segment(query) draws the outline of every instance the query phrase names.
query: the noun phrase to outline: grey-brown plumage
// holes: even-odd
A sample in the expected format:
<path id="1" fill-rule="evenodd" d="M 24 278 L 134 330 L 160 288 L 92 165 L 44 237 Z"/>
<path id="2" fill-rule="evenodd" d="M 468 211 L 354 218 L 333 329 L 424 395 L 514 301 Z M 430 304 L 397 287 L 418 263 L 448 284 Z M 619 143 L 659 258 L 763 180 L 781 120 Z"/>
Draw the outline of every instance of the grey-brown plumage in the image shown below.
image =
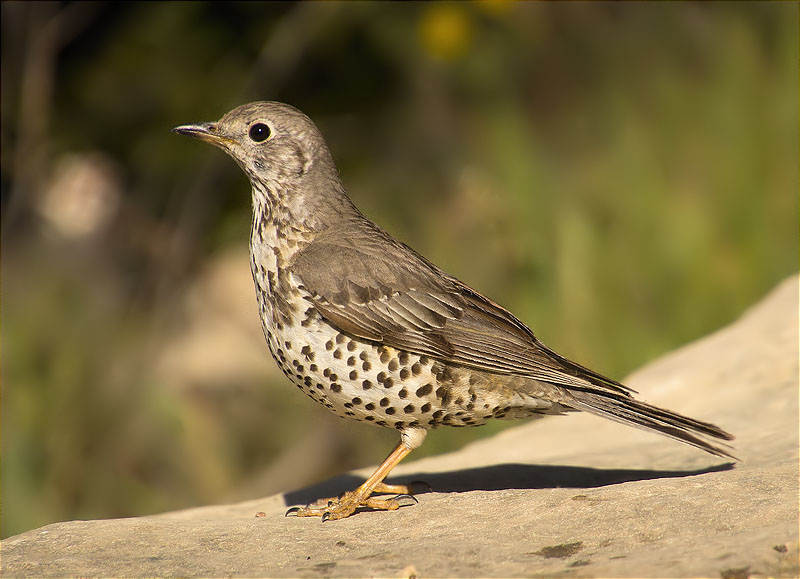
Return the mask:
<path id="1" fill-rule="evenodd" d="M 428 429 L 442 425 L 462 426 L 482 424 L 491 418 L 516 418 L 583 410 L 630 425 L 661 433 L 719 456 L 731 456 L 727 449 L 710 441 L 734 438 L 718 427 L 634 400 L 632 389 L 569 360 L 546 347 L 513 314 L 445 272 L 368 220 L 348 199 L 324 139 L 312 120 L 292 107 L 276 102 L 256 102 L 236 108 L 217 122 L 176 127 L 175 131 L 205 140 L 227 151 L 245 171 L 252 184 L 253 219 L 250 240 L 251 264 L 264 332 L 271 352 L 288 378 L 315 400 L 340 415 L 400 430 L 401 443 L 370 479 L 356 491 L 294 511 L 299 515 L 319 515 L 329 519 L 346 517 L 360 507 L 397 509 L 398 500 L 370 498 L 372 493 L 407 489 L 383 485 L 382 480 L 392 467 L 423 440 Z"/>

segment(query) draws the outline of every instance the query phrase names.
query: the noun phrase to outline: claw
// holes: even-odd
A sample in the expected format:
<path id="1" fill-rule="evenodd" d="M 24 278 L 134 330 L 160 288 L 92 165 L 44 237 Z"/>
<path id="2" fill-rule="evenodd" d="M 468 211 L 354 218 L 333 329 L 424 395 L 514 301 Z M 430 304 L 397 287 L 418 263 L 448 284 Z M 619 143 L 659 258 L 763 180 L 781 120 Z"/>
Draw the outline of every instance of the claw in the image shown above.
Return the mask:
<path id="1" fill-rule="evenodd" d="M 330 512 L 324 512 L 321 518 L 321 522 L 323 523 L 329 520 L 330 520 L 331 514 Z"/>
<path id="2" fill-rule="evenodd" d="M 430 484 L 425 481 L 415 480 L 417 481 L 412 481 L 407 484 L 408 487 L 421 486 L 425 487 L 426 490 L 423 492 L 432 492 L 433 490 Z"/>
<path id="3" fill-rule="evenodd" d="M 418 504 L 420 502 L 413 495 L 407 494 L 396 495 L 392 500 L 396 501 L 399 506 L 410 506 L 414 504 Z M 411 502 L 403 502 L 408 500 L 409 498 Z"/>
<path id="4" fill-rule="evenodd" d="M 292 515 L 297 516 L 297 513 L 303 508 L 301 507 L 296 506 L 287 510 L 284 517 L 288 517 Z"/>

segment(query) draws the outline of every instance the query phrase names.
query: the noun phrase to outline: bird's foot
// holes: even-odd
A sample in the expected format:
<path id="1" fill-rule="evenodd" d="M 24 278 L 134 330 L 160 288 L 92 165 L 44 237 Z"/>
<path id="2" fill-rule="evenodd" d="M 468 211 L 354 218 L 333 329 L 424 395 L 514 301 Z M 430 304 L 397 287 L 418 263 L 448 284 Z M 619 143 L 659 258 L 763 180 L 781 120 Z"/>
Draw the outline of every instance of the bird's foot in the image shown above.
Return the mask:
<path id="1" fill-rule="evenodd" d="M 382 483 L 377 483 L 370 491 L 360 488 L 354 491 L 347 491 L 337 497 L 320 499 L 303 507 L 291 507 L 284 516 L 291 516 L 306 517 L 317 516 L 321 517 L 323 522 L 345 518 L 351 515 L 361 508 L 376 510 L 396 510 L 402 506 L 409 506 L 418 502 L 413 495 L 416 486 L 424 485 L 430 491 L 430 486 L 423 482 L 416 481 L 405 485 L 389 485 Z M 388 498 L 378 498 L 371 495 L 375 493 L 384 494 L 395 494 L 396 496 Z"/>
<path id="2" fill-rule="evenodd" d="M 413 481 L 402 485 L 392 485 L 381 482 L 376 485 L 372 492 L 374 493 L 387 494 L 410 495 L 420 494 L 422 492 L 431 492 L 432 490 L 431 486 L 426 481 Z"/>

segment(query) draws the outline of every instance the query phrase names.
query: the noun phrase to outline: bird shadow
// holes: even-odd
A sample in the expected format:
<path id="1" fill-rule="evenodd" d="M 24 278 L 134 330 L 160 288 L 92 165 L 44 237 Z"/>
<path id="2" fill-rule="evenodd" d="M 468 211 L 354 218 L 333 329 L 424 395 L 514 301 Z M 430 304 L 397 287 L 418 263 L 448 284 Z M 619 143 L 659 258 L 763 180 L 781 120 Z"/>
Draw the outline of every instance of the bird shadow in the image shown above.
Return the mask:
<path id="1" fill-rule="evenodd" d="M 476 491 L 494 491 L 514 489 L 593 488 L 628 482 L 672 478 L 681 478 L 731 470 L 735 464 L 730 462 L 700 469 L 684 470 L 614 469 L 552 465 L 504 464 L 442 472 L 420 472 L 388 478 L 388 484 L 404 484 L 414 481 L 422 481 L 431 487 L 429 492 L 458 493 Z M 284 494 L 285 505 L 307 504 L 322 497 L 333 497 L 346 490 L 352 490 L 363 482 L 362 478 L 347 474 L 338 476 L 317 484 Z"/>

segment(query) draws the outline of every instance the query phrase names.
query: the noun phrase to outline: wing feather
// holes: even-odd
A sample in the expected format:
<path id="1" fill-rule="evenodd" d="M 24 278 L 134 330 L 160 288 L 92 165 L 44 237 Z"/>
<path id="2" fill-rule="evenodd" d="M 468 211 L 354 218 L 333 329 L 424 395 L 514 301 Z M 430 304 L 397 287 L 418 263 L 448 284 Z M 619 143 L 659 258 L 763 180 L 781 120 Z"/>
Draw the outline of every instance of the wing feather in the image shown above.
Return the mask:
<path id="1" fill-rule="evenodd" d="M 309 293 L 306 298 L 333 324 L 350 334 L 397 348 L 498 374 L 519 375 L 561 386 L 583 388 L 592 387 L 630 397 L 631 389 L 558 355 L 539 341 L 529 328 L 504 308 L 442 271 L 409 248 L 378 229 L 370 231 L 365 237 L 322 235 L 296 255 L 290 269 Z M 369 240 L 376 232 L 387 240 L 392 251 Z"/>

